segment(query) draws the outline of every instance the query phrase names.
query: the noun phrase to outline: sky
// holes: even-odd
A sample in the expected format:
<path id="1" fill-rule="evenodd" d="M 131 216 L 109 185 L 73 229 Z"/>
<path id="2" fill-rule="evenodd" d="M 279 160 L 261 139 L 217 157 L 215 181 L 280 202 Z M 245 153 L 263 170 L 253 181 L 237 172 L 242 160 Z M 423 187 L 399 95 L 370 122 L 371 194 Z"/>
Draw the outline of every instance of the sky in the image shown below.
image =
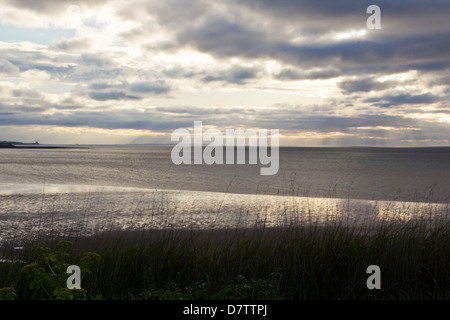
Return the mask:
<path id="1" fill-rule="evenodd" d="M 226 128 L 261 129 L 279 129 L 281 146 L 450 146 L 450 0 L 370 0 L 322 0 L 307 1 L 284 0 L 207 1 L 197 0 L 133 1 L 0 0 L 0 140 L 60 144 L 169 144 L 172 132 L 179 128 L 193 129 L 194 121 L 202 121 L 204 129 L 216 128 L 225 132 Z M 374 3 L 380 7 L 380 29 L 369 29 L 367 8 Z"/>

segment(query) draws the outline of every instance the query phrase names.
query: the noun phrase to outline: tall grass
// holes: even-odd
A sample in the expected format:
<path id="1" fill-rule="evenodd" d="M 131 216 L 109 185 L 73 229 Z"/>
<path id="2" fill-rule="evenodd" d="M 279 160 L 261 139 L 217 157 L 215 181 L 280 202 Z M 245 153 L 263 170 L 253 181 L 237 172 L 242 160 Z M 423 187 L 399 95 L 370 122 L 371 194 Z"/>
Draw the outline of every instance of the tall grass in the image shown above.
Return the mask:
<path id="1" fill-rule="evenodd" d="M 103 217 L 97 221 L 106 225 L 94 227 L 95 232 L 80 233 L 69 230 L 57 233 L 34 233 L 32 237 L 13 238 L 3 243 L 0 252 L 0 287 L 13 287 L 18 299 L 35 299 L 44 298 L 29 288 L 29 280 L 21 269 L 34 258 L 31 248 L 34 244 L 43 242 L 53 249 L 60 240 L 68 240 L 72 242 L 70 262 L 77 264 L 82 254 L 87 251 L 97 252 L 102 257 L 92 274 L 85 277 L 81 286 L 88 292 L 88 298 L 117 299 L 395 299 L 450 299 L 450 228 L 448 212 L 438 218 L 432 217 L 426 209 L 414 219 L 403 219 L 408 212 L 402 212 L 401 219 L 376 219 L 357 224 L 348 223 L 343 214 L 339 220 L 334 216 L 327 221 L 312 221 L 306 209 L 293 206 L 280 213 L 288 216 L 291 223 L 282 227 L 268 227 L 264 222 L 267 217 L 262 214 L 258 215 L 252 227 L 239 228 L 235 226 L 217 229 L 174 228 L 169 226 L 161 229 L 138 228 L 131 230 L 114 229 L 114 218 Z M 378 265 L 381 270 L 381 289 L 369 290 L 365 283 L 369 276 L 366 272 L 368 265 Z M 132 214 L 133 218 L 143 214 L 136 209 Z M 83 221 L 96 218 L 87 213 Z M 18 242 L 24 249 L 14 249 Z M 52 214 L 49 218 L 56 222 L 56 217 Z"/>
<path id="2" fill-rule="evenodd" d="M 101 260 L 91 276 L 87 277 L 82 285 L 92 297 L 100 296 L 106 299 L 162 298 L 225 299 L 444 299 L 450 298 L 450 232 L 448 224 L 432 229 L 425 229 L 418 225 L 403 227 L 386 225 L 369 234 L 344 226 L 321 227 L 257 228 L 250 230 L 209 230 L 183 231 L 179 230 L 134 232 L 119 231 L 83 238 L 73 239 L 72 258 L 75 263 L 82 252 L 93 251 L 100 254 Z M 21 299 L 35 298 L 20 270 L 26 262 L 30 261 L 31 253 L 24 249 L 13 262 L 0 264 L 0 287 L 13 286 Z M 369 290 L 366 286 L 366 270 L 369 265 L 378 265 L 381 269 L 381 290 Z M 48 245 L 52 248 L 56 242 L 50 241 Z"/>

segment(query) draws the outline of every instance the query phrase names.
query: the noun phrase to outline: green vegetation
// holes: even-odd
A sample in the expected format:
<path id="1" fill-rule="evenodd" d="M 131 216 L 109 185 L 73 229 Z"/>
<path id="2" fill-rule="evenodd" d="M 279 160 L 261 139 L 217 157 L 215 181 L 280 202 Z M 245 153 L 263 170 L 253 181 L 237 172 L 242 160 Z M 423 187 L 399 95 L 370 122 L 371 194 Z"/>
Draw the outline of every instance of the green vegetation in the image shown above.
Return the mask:
<path id="1" fill-rule="evenodd" d="M 0 266 L 0 299 L 282 299 L 450 299 L 450 227 L 448 221 L 431 226 L 418 222 L 405 222 L 400 225 L 386 223 L 368 230 L 340 225 L 328 226 L 308 226 L 284 228 L 268 228 L 213 230 L 159 230 L 106 232 L 91 237 L 46 241 L 46 245 L 29 243 L 19 254 L 8 244 L 3 245 Z M 82 271 L 81 290 L 68 290 L 64 284 L 68 276 L 66 269 L 69 264 L 79 265 Z M 378 265 L 381 270 L 381 290 L 369 290 L 365 283 L 369 276 L 366 272 L 368 265 Z"/>

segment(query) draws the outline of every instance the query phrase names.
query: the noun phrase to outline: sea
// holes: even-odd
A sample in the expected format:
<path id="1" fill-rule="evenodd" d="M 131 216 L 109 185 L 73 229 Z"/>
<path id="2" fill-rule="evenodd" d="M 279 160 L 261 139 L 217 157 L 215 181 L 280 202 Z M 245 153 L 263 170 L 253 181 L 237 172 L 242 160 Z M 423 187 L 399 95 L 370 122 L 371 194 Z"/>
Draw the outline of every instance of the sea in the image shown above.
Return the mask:
<path id="1" fill-rule="evenodd" d="M 61 148 L 0 148 L 0 241 L 15 239 L 36 234 L 53 235 L 88 235 L 113 230 L 176 229 L 206 229 L 276 227 L 313 224 L 346 223 L 352 225 L 366 225 L 378 222 L 449 218 L 450 180 L 450 147 L 281 147 L 279 151 L 279 169 L 276 175 L 260 175 L 261 164 L 184 164 L 175 165 L 171 158 L 172 146 L 68 146 Z"/>

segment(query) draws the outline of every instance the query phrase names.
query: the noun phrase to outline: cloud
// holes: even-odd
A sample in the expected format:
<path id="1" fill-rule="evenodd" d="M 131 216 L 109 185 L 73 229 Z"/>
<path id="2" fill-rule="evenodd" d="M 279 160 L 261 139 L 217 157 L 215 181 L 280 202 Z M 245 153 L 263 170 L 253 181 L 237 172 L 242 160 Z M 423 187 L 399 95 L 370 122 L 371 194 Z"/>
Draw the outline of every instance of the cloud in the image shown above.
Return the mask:
<path id="1" fill-rule="evenodd" d="M 64 112 L 56 112 L 52 114 L 43 114 L 38 117 L 34 114 L 30 113 L 4 113 L 4 117 L 0 118 L 0 126 L 34 125 L 55 126 L 78 127 L 86 127 L 106 129 L 128 129 L 172 131 L 177 128 L 192 126 L 192 122 L 183 120 L 174 120 L 161 114 L 146 111 L 122 110 L 120 114 L 113 112 L 108 113 L 96 111 L 78 111 L 68 114 Z"/>
<path id="2" fill-rule="evenodd" d="M 10 0 L 6 2 L 8 2 L 16 7 L 26 9 L 32 10 L 38 13 L 46 12 L 55 13 L 60 11 L 66 8 L 73 3 L 73 1 L 67 0 L 61 0 L 63 1 L 55 0 L 34 1 L 30 0 Z"/>
<path id="3" fill-rule="evenodd" d="M 284 24 L 289 23 L 306 33 L 304 30 L 309 31 L 312 36 L 333 30 L 353 28 L 357 26 L 364 28 L 367 17 L 366 10 L 368 6 L 374 4 L 371 0 L 365 0 L 358 1 L 350 0 L 337 1 L 331 0 L 317 1 L 311 0 L 299 1 L 281 0 L 276 2 L 269 0 L 249 0 L 244 2 L 236 0 L 232 2 L 243 11 L 243 6 L 263 21 L 265 19 Z M 375 3 L 381 8 L 383 30 L 394 33 L 407 34 L 426 32 L 437 29 L 445 30 L 444 24 L 448 24 L 448 17 L 450 10 L 448 3 L 444 0 L 420 1 L 422 0 L 402 1 L 379 0 Z"/>
<path id="4" fill-rule="evenodd" d="M 161 95 L 169 93 L 172 88 L 162 80 L 159 81 L 141 81 L 132 83 L 124 82 L 107 82 L 103 81 L 97 82 L 92 82 L 89 86 L 90 92 L 89 90 L 88 96 L 93 99 L 98 101 L 115 100 L 140 100 L 147 96 L 156 95 Z"/>
<path id="5" fill-rule="evenodd" d="M 405 69 L 415 67 L 413 64 L 421 60 L 428 60 L 424 64 L 439 63 L 450 56 L 450 45 L 447 40 L 450 35 L 442 25 L 432 20 L 431 27 L 413 32 L 402 25 L 407 32 L 400 33 L 398 28 L 384 29 L 379 32 L 369 32 L 364 39 L 349 39 L 345 41 L 333 43 L 330 38 L 325 37 L 326 41 L 317 41 L 318 35 L 325 36 L 332 31 L 345 30 L 347 25 L 360 25 L 359 29 L 364 28 L 367 15 L 364 11 L 370 3 L 366 1 L 357 2 L 351 1 L 328 1 L 324 4 L 311 1 L 296 2 L 284 1 L 275 4 L 268 1 L 249 1 L 241 4 L 250 11 L 249 18 L 239 19 L 239 15 L 234 11 L 230 14 L 219 14 L 213 10 L 205 12 L 205 8 L 194 10 L 188 21 L 176 12 L 166 20 L 160 19 L 160 23 L 173 31 L 179 45 L 191 47 L 222 59 L 236 57 L 247 59 L 275 59 L 284 64 L 289 64 L 304 68 L 322 68 L 329 65 L 336 70 L 346 69 L 347 74 L 354 68 L 391 68 L 395 71 L 395 64 L 402 64 Z M 434 15 L 438 17 L 437 21 L 441 21 L 450 11 L 441 1 L 432 1 L 438 8 L 430 8 L 421 2 L 394 4 L 383 0 L 381 5 L 388 16 L 394 15 L 390 10 L 397 13 L 405 25 L 413 24 L 420 15 Z M 312 35 L 300 32 L 304 23 L 310 29 L 314 19 L 323 25 Z M 292 40 L 297 33 L 307 37 L 297 44 Z M 265 24 L 256 24 L 251 20 L 259 17 Z M 173 16 L 179 18 L 177 27 L 173 22 Z M 238 10 L 230 4 L 230 8 Z M 402 10 L 409 13 L 406 16 Z M 385 18 L 387 24 L 391 21 Z M 417 68 L 424 67 L 416 64 Z M 270 27 L 277 27 L 276 31 Z M 249 11 L 240 9 L 245 13 Z M 311 76 L 319 76 L 312 73 Z"/>
<path id="6" fill-rule="evenodd" d="M 72 52 L 81 52 L 84 50 L 88 50 L 92 48 L 89 38 L 74 38 L 70 39 L 65 39 L 52 43 L 49 48 L 55 50 L 59 51 Z"/>
<path id="7" fill-rule="evenodd" d="M 434 103 L 440 100 L 440 97 L 428 93 L 416 95 L 412 95 L 408 93 L 403 94 L 393 95 L 388 95 L 376 98 L 371 98 L 365 99 L 365 102 L 376 103 L 377 106 L 386 107 L 402 105 L 410 105 L 425 104 L 429 104 Z"/>
<path id="8" fill-rule="evenodd" d="M 384 90 L 386 89 L 395 87 L 396 83 L 394 81 L 390 81 L 380 82 L 376 81 L 372 78 L 364 78 L 356 80 L 349 80 L 340 82 L 338 85 L 345 93 L 363 92 L 378 91 Z"/>
<path id="9" fill-rule="evenodd" d="M 328 79 L 338 77 L 343 73 L 335 68 L 326 68 L 312 69 L 307 71 L 290 68 L 285 68 L 275 75 L 276 78 L 282 80 L 303 80 L 308 79 L 312 80 L 323 79 Z"/>
<path id="10" fill-rule="evenodd" d="M 159 80 L 161 81 L 153 81 L 155 82 L 148 81 L 132 83 L 130 86 L 130 90 L 133 92 L 138 93 L 142 93 L 159 94 L 168 93 L 170 90 L 170 86 L 166 84 L 164 80 Z"/>
<path id="11" fill-rule="evenodd" d="M 139 1 L 122 2 L 114 0 L 90 2 L 11 0 L 0 3 L 0 19 L 14 34 L 0 41 L 0 99 L 1 125 L 90 127 L 100 129 L 160 130 L 164 132 L 179 127 L 191 127 L 194 120 L 203 120 L 205 124 L 223 127 L 245 127 L 276 128 L 295 137 L 306 135 L 342 135 L 349 142 L 393 139 L 398 142 L 408 135 L 408 140 L 443 139 L 443 133 L 448 133 L 448 111 L 450 55 L 450 8 L 447 1 L 433 0 L 390 1 L 382 0 L 375 3 L 381 7 L 382 30 L 366 30 L 367 8 L 372 1 L 328 0 L 321 1 L 259 0 L 214 2 L 199 0 Z M 76 25 L 69 25 L 67 8 L 71 5 L 79 5 L 80 15 Z M 41 33 L 49 42 L 40 42 L 31 35 Z M 19 33 L 31 30 L 27 36 Z"/>
<path id="12" fill-rule="evenodd" d="M 90 66 L 102 68 L 107 67 L 112 65 L 112 61 L 109 58 L 102 55 L 90 53 L 88 54 L 82 54 L 80 58 L 80 63 L 87 66 Z"/>
<path id="13" fill-rule="evenodd" d="M 243 84 L 248 80 L 257 78 L 257 77 L 260 72 L 257 68 L 241 67 L 234 67 L 230 69 L 225 71 L 220 71 L 213 75 L 208 75 L 202 78 L 202 81 L 205 82 L 222 81 L 234 84 Z"/>
<path id="14" fill-rule="evenodd" d="M 13 64 L 9 61 L 5 59 L 0 59 L 0 74 L 7 75 L 18 75 L 19 71 L 19 68 L 15 65 Z"/>
<path id="15" fill-rule="evenodd" d="M 89 97 L 93 99 L 98 101 L 115 100 L 138 100 L 142 99 L 138 96 L 128 95 L 126 93 L 119 91 L 100 92 L 96 91 L 93 91 L 89 92 Z"/>
<path id="16" fill-rule="evenodd" d="M 79 0 L 75 1 L 69 0 L 43 0 L 39 1 L 27 0 L 5 0 L 4 2 L 15 8 L 25 10 L 33 11 L 35 14 L 56 16 L 67 13 L 69 7 L 75 5 L 86 10 L 101 6 L 108 2 L 108 0 L 101 0 L 94 3 L 92 1 L 84 0 Z"/>

